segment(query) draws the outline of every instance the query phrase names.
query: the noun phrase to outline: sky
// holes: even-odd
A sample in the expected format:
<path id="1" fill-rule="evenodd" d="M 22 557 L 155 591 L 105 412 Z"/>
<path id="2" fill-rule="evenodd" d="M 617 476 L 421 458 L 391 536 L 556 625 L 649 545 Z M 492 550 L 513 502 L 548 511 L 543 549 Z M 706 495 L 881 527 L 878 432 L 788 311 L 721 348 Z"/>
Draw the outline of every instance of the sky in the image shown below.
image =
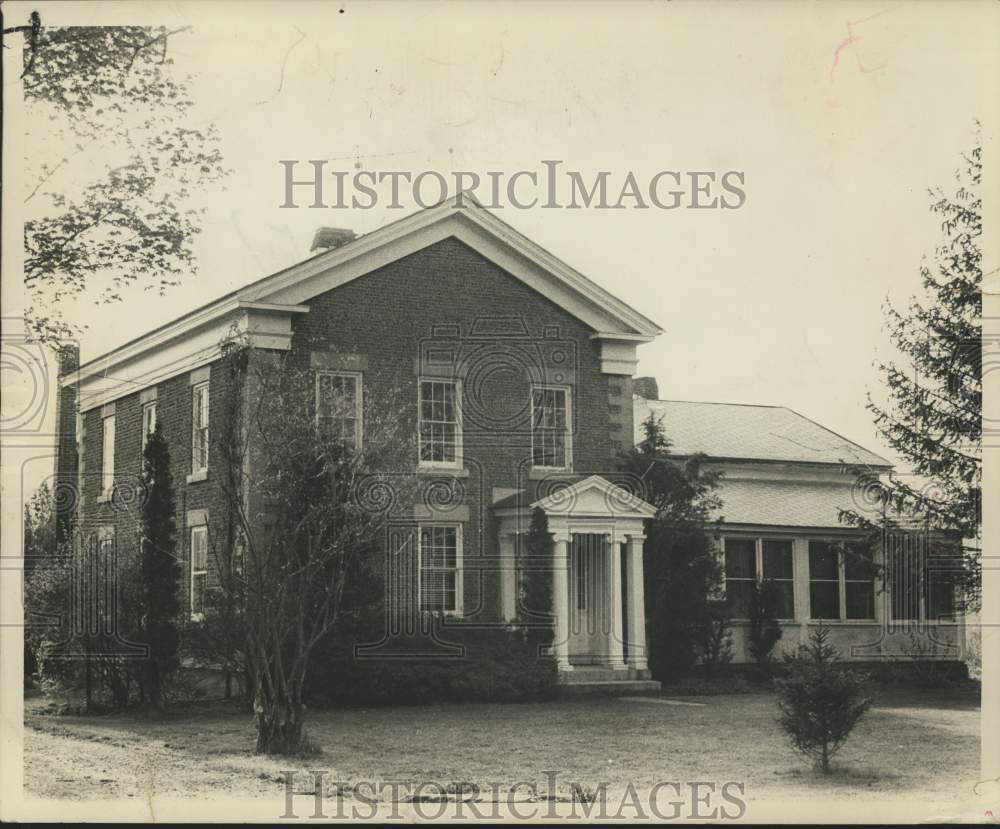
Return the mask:
<path id="1" fill-rule="evenodd" d="M 997 113 L 995 29 L 984 3 L 847 3 L 697 3 L 671 2 L 573 3 L 137 3 L 125 8 L 99 3 L 41 6 L 51 23 L 153 22 L 193 28 L 172 38 L 169 50 L 177 66 L 193 74 L 194 124 L 216 124 L 230 175 L 223 190 L 198 194 L 207 211 L 196 247 L 200 270 L 164 298 L 132 290 L 121 305 L 85 309 L 90 328 L 80 341 L 85 361 L 196 306 L 306 257 L 315 228 L 326 224 L 366 233 L 417 208 L 410 200 L 404 209 L 283 209 L 283 159 L 327 160 L 330 171 L 542 171 L 541 160 L 556 159 L 589 179 L 604 169 L 618 182 L 631 170 L 642 181 L 662 170 L 744 172 L 746 203 L 738 210 L 500 210 L 502 219 L 658 323 L 665 333 L 639 350 L 639 374 L 656 376 L 663 399 L 785 405 L 895 461 L 865 410 L 866 393 L 882 396 L 875 360 L 892 355 L 882 323 L 885 299 L 899 304 L 919 289 L 918 266 L 940 238 L 926 190 L 950 185 L 979 118 L 991 130 Z M 64 172 L 70 181 L 102 161 L 84 157 Z"/>

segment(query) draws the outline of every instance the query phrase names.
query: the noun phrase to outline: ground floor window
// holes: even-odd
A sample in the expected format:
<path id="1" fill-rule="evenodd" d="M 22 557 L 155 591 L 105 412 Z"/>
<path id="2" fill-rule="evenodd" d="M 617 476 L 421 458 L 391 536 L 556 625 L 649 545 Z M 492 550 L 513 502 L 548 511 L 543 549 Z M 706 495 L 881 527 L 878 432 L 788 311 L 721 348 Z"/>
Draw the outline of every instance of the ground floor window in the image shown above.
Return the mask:
<path id="1" fill-rule="evenodd" d="M 208 528 L 204 525 L 192 527 L 190 531 L 190 598 L 191 618 L 196 620 L 204 617 L 208 562 Z"/>
<path id="2" fill-rule="evenodd" d="M 874 570 L 870 554 L 858 545 L 824 540 L 809 540 L 809 574 L 810 618 L 816 620 L 873 620 L 875 616 L 875 603 Z"/>
<path id="3" fill-rule="evenodd" d="M 419 607 L 421 611 L 430 611 L 457 614 L 461 613 L 461 527 L 456 525 L 420 525 L 418 535 Z"/>
<path id="4" fill-rule="evenodd" d="M 776 611 L 777 619 L 791 619 L 795 618 L 794 601 L 794 580 L 793 541 L 788 539 L 744 538 L 724 538 L 724 563 L 726 595 L 734 618 L 742 619 L 749 618 L 754 585 L 766 579 L 772 584 L 775 591 Z"/>
<path id="5" fill-rule="evenodd" d="M 963 569 L 961 553 L 943 544 L 935 544 L 928 534 L 920 532 L 895 534 L 886 540 L 886 579 L 892 619 L 899 621 L 936 621 L 953 619 L 957 611 L 956 582 Z"/>

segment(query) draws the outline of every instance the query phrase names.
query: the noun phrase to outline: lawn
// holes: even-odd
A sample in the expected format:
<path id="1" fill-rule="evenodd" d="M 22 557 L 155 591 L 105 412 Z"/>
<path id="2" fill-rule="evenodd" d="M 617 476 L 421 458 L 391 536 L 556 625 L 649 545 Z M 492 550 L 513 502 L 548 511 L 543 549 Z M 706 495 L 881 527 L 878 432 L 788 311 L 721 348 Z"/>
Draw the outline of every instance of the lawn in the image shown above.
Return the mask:
<path id="1" fill-rule="evenodd" d="M 836 773 L 823 777 L 792 755 L 775 721 L 775 701 L 770 693 L 685 697 L 586 698 L 525 705 L 476 704 L 311 711 L 309 733 L 323 753 L 304 762 L 253 756 L 253 727 L 247 714 L 222 703 L 188 706 L 156 721 L 129 714 L 85 717 L 42 714 L 38 700 L 26 701 L 25 778 L 28 794 L 71 799 L 229 796 L 284 801 L 285 769 L 298 769 L 296 791 L 312 792 L 310 770 L 327 770 L 327 781 L 432 781 L 440 784 L 477 783 L 483 791 L 506 791 L 518 781 L 535 781 L 547 792 L 547 773 L 557 772 L 556 795 L 569 796 L 572 781 L 592 789 L 603 783 L 618 792 L 629 784 L 642 793 L 661 781 L 742 781 L 752 818 L 755 803 L 809 804 L 832 799 L 843 804 L 905 802 L 944 804 L 968 800 L 979 775 L 980 743 L 979 698 L 973 689 L 923 690 L 881 689 L 876 703 L 836 759 Z M 307 816 L 312 808 L 310 798 L 300 798 Z"/>

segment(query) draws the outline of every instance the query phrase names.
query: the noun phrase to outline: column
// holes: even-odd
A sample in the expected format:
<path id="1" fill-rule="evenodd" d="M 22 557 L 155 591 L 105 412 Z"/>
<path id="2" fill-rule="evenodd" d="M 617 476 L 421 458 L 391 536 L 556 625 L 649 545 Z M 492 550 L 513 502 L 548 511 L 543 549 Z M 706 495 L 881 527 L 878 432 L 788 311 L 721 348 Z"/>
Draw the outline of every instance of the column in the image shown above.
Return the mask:
<path id="1" fill-rule="evenodd" d="M 569 662 L 569 628 L 568 575 L 570 534 L 565 530 L 553 531 L 554 545 L 552 595 L 554 622 L 554 635 L 552 648 L 559 671 L 571 671 L 572 667 Z"/>
<path id="2" fill-rule="evenodd" d="M 606 538 L 606 545 L 609 568 L 610 606 L 611 618 L 610 633 L 608 645 L 608 663 L 611 668 L 617 670 L 625 670 L 623 642 L 624 642 L 622 596 L 621 553 L 620 543 L 615 533 L 610 533 Z"/>
<path id="3" fill-rule="evenodd" d="M 500 592 L 500 615 L 502 621 L 513 622 L 517 615 L 516 598 L 516 537 L 513 533 L 501 533 L 499 537 L 499 552 L 500 556 L 498 573 Z"/>
<path id="4" fill-rule="evenodd" d="M 626 553 L 627 557 L 626 584 L 628 599 L 628 628 L 627 632 L 628 650 L 628 667 L 638 671 L 648 670 L 646 651 L 643 561 L 643 544 L 645 536 L 631 533 L 628 538 Z"/>

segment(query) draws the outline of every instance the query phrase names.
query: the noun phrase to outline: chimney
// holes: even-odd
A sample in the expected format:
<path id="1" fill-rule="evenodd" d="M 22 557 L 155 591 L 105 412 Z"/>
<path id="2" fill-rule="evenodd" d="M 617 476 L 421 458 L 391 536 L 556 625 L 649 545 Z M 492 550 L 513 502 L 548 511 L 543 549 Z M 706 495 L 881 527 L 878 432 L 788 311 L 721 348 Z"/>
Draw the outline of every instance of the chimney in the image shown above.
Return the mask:
<path id="1" fill-rule="evenodd" d="M 356 238 L 354 231 L 349 229 L 325 227 L 319 227 L 315 233 L 310 252 L 316 251 L 317 249 L 330 250 L 340 247 L 352 241 Z"/>
<path id="2" fill-rule="evenodd" d="M 633 393 L 648 400 L 659 400 L 657 380 L 653 377 L 639 377 L 633 379 Z"/>
<path id="3" fill-rule="evenodd" d="M 75 509 L 81 502 L 82 493 L 78 491 L 82 458 L 78 455 L 83 448 L 78 446 L 77 399 L 77 388 L 73 385 L 62 386 L 57 379 L 55 404 L 56 410 L 56 441 L 55 476 L 52 488 L 54 496 L 56 517 L 56 542 L 62 544 L 70 539 L 70 528 Z M 79 347 L 74 344 L 60 346 L 57 354 L 58 376 L 61 377 L 79 368 Z"/>

